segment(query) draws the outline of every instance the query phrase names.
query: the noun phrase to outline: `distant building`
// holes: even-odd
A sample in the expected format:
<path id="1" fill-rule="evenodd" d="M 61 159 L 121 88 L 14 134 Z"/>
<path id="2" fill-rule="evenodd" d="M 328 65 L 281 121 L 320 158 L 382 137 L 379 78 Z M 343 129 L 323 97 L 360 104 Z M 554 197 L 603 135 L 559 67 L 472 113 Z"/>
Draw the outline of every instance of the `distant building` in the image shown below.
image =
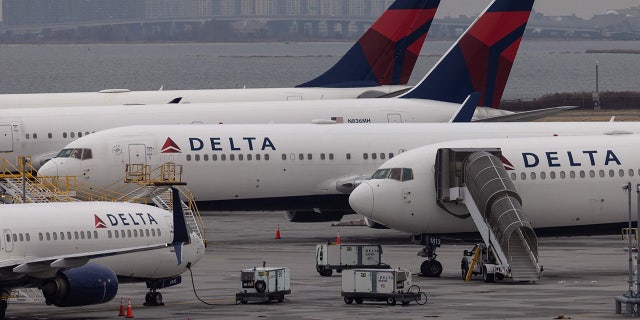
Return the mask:
<path id="1" fill-rule="evenodd" d="M 113 20 L 142 19 L 144 12 L 143 0 L 2 0 L 2 6 L 3 20 L 6 25 L 32 25 L 97 21 Z"/>
<path id="2" fill-rule="evenodd" d="M 373 19 L 381 14 L 395 0 L 0 0 L 0 20 L 9 25 L 32 25 L 83 22 L 97 22 L 113 20 L 160 19 L 164 18 L 234 16 L 249 17 L 253 16 L 264 17 L 274 16 L 283 17 L 312 17 L 317 18 L 346 17 L 369 18 Z"/>

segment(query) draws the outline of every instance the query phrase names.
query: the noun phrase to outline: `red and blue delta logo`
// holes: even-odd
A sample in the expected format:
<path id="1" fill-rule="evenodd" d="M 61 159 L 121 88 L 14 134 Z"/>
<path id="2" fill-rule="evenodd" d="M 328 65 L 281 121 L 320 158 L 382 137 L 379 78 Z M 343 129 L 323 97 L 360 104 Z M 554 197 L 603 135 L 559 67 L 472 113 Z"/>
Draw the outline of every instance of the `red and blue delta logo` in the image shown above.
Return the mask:
<path id="1" fill-rule="evenodd" d="M 95 227 L 96 229 L 101 228 L 107 228 L 107 226 L 103 220 L 95 214 L 94 213 Z"/>
<path id="2" fill-rule="evenodd" d="M 515 166 L 503 155 L 501 156 L 501 160 L 504 166 L 505 170 L 515 170 Z"/>
<path id="3" fill-rule="evenodd" d="M 182 152 L 179 146 L 169 137 L 167 137 L 167 138 L 161 149 L 161 153 L 180 153 Z"/>

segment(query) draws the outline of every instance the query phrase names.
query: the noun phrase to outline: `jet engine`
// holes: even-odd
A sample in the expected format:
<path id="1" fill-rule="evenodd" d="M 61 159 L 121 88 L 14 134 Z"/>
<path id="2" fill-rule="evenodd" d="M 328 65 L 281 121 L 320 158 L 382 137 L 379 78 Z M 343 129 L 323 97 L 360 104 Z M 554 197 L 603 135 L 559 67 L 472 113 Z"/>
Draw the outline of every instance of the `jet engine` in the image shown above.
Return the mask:
<path id="1" fill-rule="evenodd" d="M 103 303 L 110 301 L 116 296 L 118 288 L 118 283 L 116 274 L 110 269 L 104 266 L 93 264 L 87 264 L 80 267 L 60 271 L 54 278 L 48 280 L 42 285 L 41 289 L 48 305 L 52 304 L 58 307 L 65 307 L 82 306 Z"/>

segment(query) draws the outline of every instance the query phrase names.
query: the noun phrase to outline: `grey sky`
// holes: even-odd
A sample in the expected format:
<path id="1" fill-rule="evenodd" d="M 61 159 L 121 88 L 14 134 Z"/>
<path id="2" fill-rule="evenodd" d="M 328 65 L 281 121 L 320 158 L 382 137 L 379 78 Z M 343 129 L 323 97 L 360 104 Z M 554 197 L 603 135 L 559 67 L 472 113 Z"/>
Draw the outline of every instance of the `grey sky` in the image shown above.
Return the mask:
<path id="1" fill-rule="evenodd" d="M 614 10 L 617 9 L 627 8 L 640 5 L 639 0 L 540 0 L 536 0 L 533 9 L 546 15 L 570 15 L 574 13 L 578 16 L 587 19 L 591 18 L 594 14 L 598 14 L 610 9 Z M 438 17 L 451 16 L 458 16 L 459 14 L 472 15 L 476 15 L 487 6 L 490 2 L 489 0 L 442 0 L 438 12 Z"/>

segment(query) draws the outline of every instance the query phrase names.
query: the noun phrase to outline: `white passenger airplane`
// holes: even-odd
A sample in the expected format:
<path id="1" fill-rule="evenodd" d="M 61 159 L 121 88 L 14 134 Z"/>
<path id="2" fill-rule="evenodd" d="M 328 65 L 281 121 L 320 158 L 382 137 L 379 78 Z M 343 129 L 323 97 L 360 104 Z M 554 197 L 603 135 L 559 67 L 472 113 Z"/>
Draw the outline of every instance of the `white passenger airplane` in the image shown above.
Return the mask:
<path id="1" fill-rule="evenodd" d="M 572 137 L 541 137 L 494 139 L 453 140 L 425 146 L 408 151 L 384 163 L 369 180 L 364 181 L 350 195 L 349 203 L 354 210 L 368 218 L 394 229 L 414 234 L 432 234 L 478 232 L 477 228 L 468 214 L 469 210 L 463 202 L 455 197 L 445 203 L 439 200 L 436 181 L 442 167 L 436 159 L 439 149 L 471 150 L 500 150 L 502 162 L 521 199 L 523 211 L 538 234 L 588 234 L 619 233 L 628 218 L 627 194 L 621 190 L 621 186 L 630 182 L 640 182 L 640 161 L 637 146 L 640 141 L 640 135 L 628 134 L 618 131 L 611 135 L 576 136 Z"/>
<path id="2" fill-rule="evenodd" d="M 421 82 L 403 96 L 391 99 L 347 99 L 303 101 L 253 102 L 207 104 L 87 107 L 5 109 L 0 116 L 0 151 L 10 160 L 20 155 L 30 155 L 36 168 L 53 156 L 65 145 L 77 138 L 92 132 L 118 126 L 147 124 L 232 123 L 286 123 L 341 122 L 354 124 L 378 122 L 446 122 L 451 120 L 467 97 L 476 92 L 480 92 L 479 105 L 496 106 L 499 101 L 532 6 L 534 1 L 495 0 L 487 9 L 470 27 L 424 78 Z M 513 115 L 506 111 L 483 107 L 476 110 L 476 118 L 486 118 L 499 115 Z M 484 62 L 473 60 L 474 65 L 470 67 L 464 58 L 470 52 L 484 58 Z M 499 19 L 508 19 L 510 24 L 501 24 Z M 449 85 L 432 85 L 441 82 Z M 496 59 L 503 62 L 494 65 Z M 441 100 L 433 100 L 436 95 Z"/>
<path id="3" fill-rule="evenodd" d="M 0 319 L 4 318 L 9 294 L 12 288 L 36 287 L 42 290 L 46 303 L 61 307 L 81 306 L 108 302 L 116 295 L 119 282 L 146 282 L 151 289 L 146 298 L 147 302 L 161 302 L 162 297 L 156 289 L 179 283 L 179 275 L 203 256 L 205 251 L 203 240 L 194 232 L 188 230 L 181 207 L 172 213 L 153 206 L 131 203 L 97 202 L 60 202 L 56 203 L 1 204 L 0 216 L 3 225 L 0 239 Z"/>
<path id="4" fill-rule="evenodd" d="M 132 91 L 125 89 L 110 89 L 93 92 L 19 94 L 8 94 L 0 95 L 0 108 L 49 107 L 149 104 L 227 102 L 236 101 L 272 101 L 334 99 L 342 99 L 379 96 L 407 89 L 407 84 L 440 1 L 441 0 L 396 0 L 362 36 L 354 45 L 333 67 L 314 79 L 293 88 L 217 89 L 207 90 L 180 90 Z"/>
<path id="5" fill-rule="evenodd" d="M 359 182 L 370 177 L 383 162 L 407 150 L 428 144 L 457 139 L 472 139 L 511 137 L 600 134 L 623 131 L 640 132 L 638 123 L 629 122 L 621 123 L 606 122 L 596 123 L 540 123 L 470 123 L 374 124 L 355 126 L 345 124 L 185 125 L 132 126 L 105 130 L 81 138 L 67 145 L 58 156 L 45 164 L 37 173 L 43 176 L 79 176 L 81 181 L 97 186 L 107 186 L 117 180 L 123 181 L 126 164 L 146 164 L 153 168 L 167 162 L 173 162 L 183 166 L 183 181 L 187 181 L 199 207 L 209 210 L 287 210 L 294 220 L 299 212 L 306 216 L 321 212 L 320 219 L 334 218 L 331 213 L 339 215 L 351 211 L 347 196 Z"/>

